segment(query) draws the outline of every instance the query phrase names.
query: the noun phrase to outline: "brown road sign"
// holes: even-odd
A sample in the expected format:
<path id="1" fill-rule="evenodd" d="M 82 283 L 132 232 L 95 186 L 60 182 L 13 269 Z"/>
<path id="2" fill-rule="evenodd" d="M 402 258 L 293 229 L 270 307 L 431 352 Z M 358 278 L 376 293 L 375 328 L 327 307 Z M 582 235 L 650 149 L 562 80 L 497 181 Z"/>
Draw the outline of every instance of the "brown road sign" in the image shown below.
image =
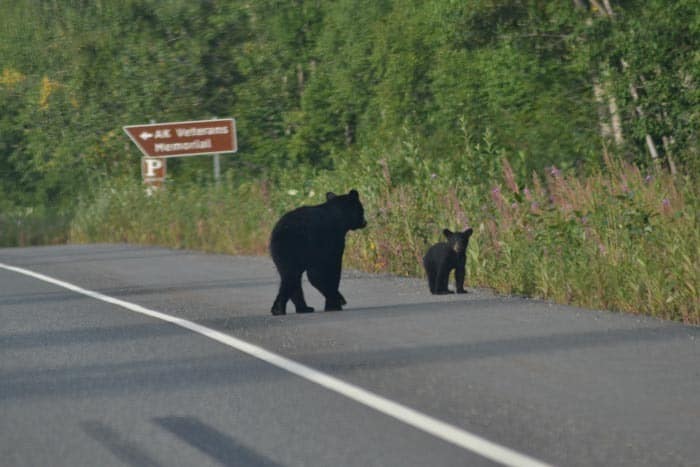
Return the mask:
<path id="1" fill-rule="evenodd" d="M 209 154 L 232 153 L 237 151 L 236 127 L 234 119 L 217 119 L 213 120 L 188 121 L 124 126 L 124 130 L 145 156 L 153 158 L 165 158 Z"/>

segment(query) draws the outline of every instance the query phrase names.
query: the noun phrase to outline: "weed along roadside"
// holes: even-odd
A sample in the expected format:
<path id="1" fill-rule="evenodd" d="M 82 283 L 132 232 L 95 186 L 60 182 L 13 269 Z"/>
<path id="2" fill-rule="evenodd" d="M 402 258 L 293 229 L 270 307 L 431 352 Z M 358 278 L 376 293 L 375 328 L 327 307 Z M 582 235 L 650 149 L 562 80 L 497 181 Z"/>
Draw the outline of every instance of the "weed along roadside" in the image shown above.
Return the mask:
<path id="1" fill-rule="evenodd" d="M 349 236 L 345 256 L 347 266 L 367 271 L 416 276 L 424 275 L 420 259 L 429 245 L 440 238 L 443 225 L 472 226 L 474 231 L 467 254 L 467 286 L 489 287 L 506 294 L 521 294 L 590 308 L 624 311 L 700 325 L 697 285 L 700 281 L 698 216 L 700 202 L 690 182 L 659 172 L 644 173 L 636 166 L 607 158 L 605 169 L 589 176 L 572 176 L 552 167 L 521 184 L 515 181 L 512 169 L 505 159 L 500 161 L 501 175 L 494 184 L 481 190 L 417 171 L 411 184 L 387 184 L 385 177 L 392 176 L 392 162 L 386 163 L 383 175 L 366 179 L 360 191 L 370 227 Z M 303 204 L 317 204 L 333 178 L 340 187 L 361 178 L 361 174 L 328 172 L 303 181 L 292 177 L 275 183 L 264 180 L 238 185 L 230 181 L 216 186 L 175 186 L 147 198 L 138 184 L 104 188 L 91 204 L 83 207 L 72 223 L 70 237 L 73 242 L 113 241 L 151 244 L 233 254 L 267 254 L 267 241 L 274 220 L 287 210 Z M 306 186 L 304 190 L 287 187 Z"/>

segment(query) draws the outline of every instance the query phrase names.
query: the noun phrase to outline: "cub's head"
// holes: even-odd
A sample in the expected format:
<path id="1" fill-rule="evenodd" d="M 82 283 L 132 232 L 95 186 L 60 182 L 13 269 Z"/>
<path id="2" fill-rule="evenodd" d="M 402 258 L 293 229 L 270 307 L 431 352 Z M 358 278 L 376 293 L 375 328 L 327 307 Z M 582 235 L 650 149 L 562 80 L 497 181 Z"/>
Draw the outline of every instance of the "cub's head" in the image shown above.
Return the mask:
<path id="1" fill-rule="evenodd" d="M 343 195 L 337 195 L 331 192 L 326 193 L 327 203 L 340 211 L 345 225 L 349 230 L 354 230 L 364 228 L 367 224 L 364 215 L 364 209 L 360 201 L 358 192 L 353 189 L 348 193 Z"/>
<path id="2" fill-rule="evenodd" d="M 453 232 L 448 229 L 444 229 L 443 233 L 446 238 L 450 248 L 458 254 L 461 254 L 465 252 L 468 246 L 469 240 L 473 232 L 473 228 L 469 228 L 462 232 Z"/>

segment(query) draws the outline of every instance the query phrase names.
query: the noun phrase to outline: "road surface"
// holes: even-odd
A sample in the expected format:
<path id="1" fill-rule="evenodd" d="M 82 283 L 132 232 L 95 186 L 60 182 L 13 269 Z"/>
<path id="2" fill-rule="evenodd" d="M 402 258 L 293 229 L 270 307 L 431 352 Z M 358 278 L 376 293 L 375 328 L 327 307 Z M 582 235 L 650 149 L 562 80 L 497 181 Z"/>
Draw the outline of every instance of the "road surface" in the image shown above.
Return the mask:
<path id="1" fill-rule="evenodd" d="M 607 466 L 700 466 L 700 329 L 638 316 L 577 309 L 471 289 L 468 295 L 430 296 L 426 281 L 344 271 L 341 290 L 348 302 L 345 311 L 296 315 L 290 302 L 287 316 L 274 317 L 268 314 L 277 288 L 277 275 L 269 258 L 226 256 L 139 246 L 102 244 L 0 249 L 0 463 L 4 466 L 172 466 L 241 465 L 264 466 L 473 466 L 516 465 Z M 308 305 L 322 309 L 322 297 L 305 283 Z"/>

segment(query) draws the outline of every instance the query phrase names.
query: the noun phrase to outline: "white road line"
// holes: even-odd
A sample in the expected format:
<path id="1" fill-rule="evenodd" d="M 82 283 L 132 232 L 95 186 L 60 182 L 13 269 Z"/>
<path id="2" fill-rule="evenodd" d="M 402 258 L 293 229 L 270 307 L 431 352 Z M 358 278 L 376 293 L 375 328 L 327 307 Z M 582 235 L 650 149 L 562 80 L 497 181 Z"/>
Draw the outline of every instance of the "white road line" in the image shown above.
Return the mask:
<path id="1" fill-rule="evenodd" d="M 202 335 L 310 381 L 434 436 L 503 465 L 516 467 L 547 467 L 548 464 L 483 438 L 359 387 L 269 351 L 263 348 L 218 331 L 184 319 L 146 308 L 142 306 L 79 287 L 73 284 L 25 269 L 0 263 L 0 268 L 35 278 L 92 298 L 124 308 L 128 310 L 168 322 Z"/>

